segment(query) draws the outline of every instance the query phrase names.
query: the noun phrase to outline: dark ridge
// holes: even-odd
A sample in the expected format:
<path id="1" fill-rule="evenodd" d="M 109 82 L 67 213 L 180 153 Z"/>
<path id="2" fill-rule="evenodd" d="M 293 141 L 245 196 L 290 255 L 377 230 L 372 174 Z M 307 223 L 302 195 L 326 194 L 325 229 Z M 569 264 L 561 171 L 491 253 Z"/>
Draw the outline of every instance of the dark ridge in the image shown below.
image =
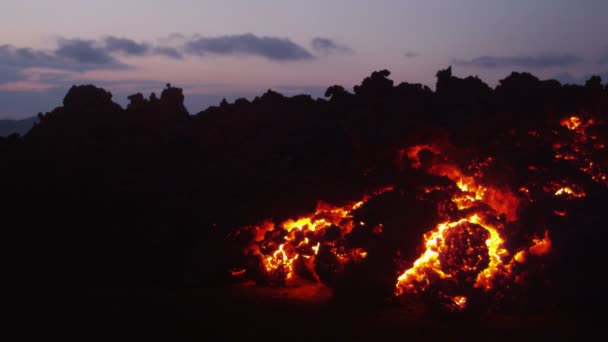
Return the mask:
<path id="1" fill-rule="evenodd" d="M 607 140 L 608 89 L 597 76 L 589 79 L 585 85 L 563 85 L 553 80 L 541 80 L 528 73 L 511 73 L 494 90 L 477 77 L 457 78 L 448 68 L 437 73 L 436 91 L 420 84 L 394 83 L 388 70 L 375 71 L 349 92 L 339 85 L 329 86 L 322 100 L 303 95 L 289 97 L 271 90 L 251 100 L 226 101 L 191 116 L 184 106 L 183 90 L 169 85 L 160 95 L 131 94 L 126 110 L 112 101 L 112 94 L 93 85 L 72 86 L 61 106 L 39 116 L 31 131 L 0 138 L 0 188 L 4 197 L 2 249 L 3 270 L 10 289 L 10 307 L 18 321 L 45 331 L 44 336 L 70 333 L 102 340 L 119 340 L 123 329 L 145 339 L 180 340 L 186 335 L 199 340 L 223 329 L 200 331 L 193 320 L 216 316 L 219 325 L 236 322 L 247 327 L 239 336 L 261 336 L 271 340 L 286 336 L 248 322 L 269 323 L 242 308 L 235 298 L 224 302 L 211 294 L 219 292 L 230 299 L 228 269 L 241 260 L 240 246 L 225 238 L 239 228 L 270 218 L 278 221 L 314 210 L 317 200 L 341 203 L 388 184 L 400 184 L 404 195 L 388 195 L 371 202 L 361 215 L 396 214 L 400 205 L 409 208 L 393 220 L 392 228 L 434 220 L 422 215 L 429 210 L 406 191 L 420 175 L 394 167 L 394 158 L 400 148 L 439 137 L 466 154 L 491 155 L 499 166 L 488 175 L 512 187 L 526 172 L 530 160 L 554 168 L 551 146 L 530 138 L 529 132 L 555 127 L 559 135 L 559 120 L 573 113 L 598 118 L 597 139 Z M 580 206 L 578 213 L 559 229 L 552 287 L 556 310 L 587 317 L 599 307 L 605 285 L 599 276 L 605 265 L 604 249 L 606 189 L 598 186 Z M 344 289 L 347 301 L 358 295 L 377 302 L 387 291 L 386 283 L 371 283 L 356 269 L 348 275 L 359 285 Z M 385 243 L 417 245 L 421 227 L 414 231 L 389 230 Z M 297 307 L 294 318 L 310 322 L 308 308 Z M 334 311 L 328 311 L 316 322 L 327 330 L 333 325 L 320 319 L 334 317 Z M 283 316 L 271 307 L 261 310 L 266 316 Z M 379 250 L 378 263 L 390 260 L 392 256 Z M 381 279 L 392 270 L 376 268 Z M 397 323 L 384 334 L 400 332 Z M 597 157 L 606 165 L 605 149 Z M 335 329 L 346 328 L 346 323 L 336 322 Z M 565 166 L 566 173 L 582 176 Z M 277 317 L 278 322 L 287 322 L 287 318 Z M 351 322 L 359 322 L 351 312 Z"/>

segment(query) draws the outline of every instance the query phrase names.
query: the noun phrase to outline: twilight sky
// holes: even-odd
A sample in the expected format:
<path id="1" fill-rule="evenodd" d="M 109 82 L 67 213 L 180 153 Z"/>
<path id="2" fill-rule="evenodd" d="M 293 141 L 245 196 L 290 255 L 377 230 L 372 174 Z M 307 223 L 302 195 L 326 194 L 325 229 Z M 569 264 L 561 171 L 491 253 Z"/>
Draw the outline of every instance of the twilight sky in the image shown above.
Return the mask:
<path id="1" fill-rule="evenodd" d="M 239 97 L 251 98 L 271 89 L 290 95 L 305 93 L 320 97 L 328 86 L 338 84 L 350 89 L 375 70 L 388 69 L 394 82 L 422 83 L 434 88 L 436 71 L 451 65 L 456 76 L 477 75 L 492 87 L 513 71 L 528 71 L 542 79 L 554 78 L 566 83 L 581 83 L 591 75 L 600 75 L 608 82 L 608 19 L 608 0 L 444 0 L 313 0 L 301 1 L 241 0 L 139 0 L 102 1 L 80 0 L 3 0 L 0 9 L 0 118 L 23 118 L 50 111 L 59 104 L 72 84 L 94 84 L 112 92 L 114 101 L 125 107 L 128 95 L 136 92 L 160 94 L 167 82 L 184 89 L 188 109 L 193 114 L 218 103 L 224 97 L 231 101 Z"/>

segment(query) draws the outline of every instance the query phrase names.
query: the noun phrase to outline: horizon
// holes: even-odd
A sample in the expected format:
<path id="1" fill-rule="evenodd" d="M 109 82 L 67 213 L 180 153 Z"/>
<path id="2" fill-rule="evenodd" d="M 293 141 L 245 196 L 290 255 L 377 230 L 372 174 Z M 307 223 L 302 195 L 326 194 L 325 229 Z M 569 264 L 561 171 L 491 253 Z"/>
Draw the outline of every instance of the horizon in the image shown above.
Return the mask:
<path id="1" fill-rule="evenodd" d="M 229 103 L 233 103 L 238 99 L 246 99 L 250 101 L 257 97 L 261 96 L 268 91 L 273 91 L 287 97 L 302 95 L 306 95 L 310 96 L 314 99 L 326 99 L 325 92 L 331 85 L 326 87 L 310 88 L 303 87 L 290 89 L 289 87 L 277 88 L 268 88 L 257 93 L 224 95 L 222 94 L 193 94 L 194 100 L 188 98 L 188 91 L 178 85 L 172 85 L 172 87 L 179 88 L 185 93 L 184 100 L 184 104 L 190 115 L 195 115 L 204 112 L 210 108 L 219 106 L 224 99 Z M 127 109 L 129 101 L 128 96 L 140 93 L 147 99 L 153 93 L 158 96 L 162 92 L 163 88 L 161 88 L 157 91 L 152 90 L 147 93 L 136 91 L 117 98 L 110 88 L 91 83 L 83 83 L 81 84 L 73 84 L 67 87 L 64 93 L 64 97 L 72 87 L 77 87 L 89 85 L 102 89 L 111 93 L 113 102 L 120 106 L 123 110 Z M 459 75 L 452 75 L 458 78 L 476 77 L 483 83 L 489 86 L 492 90 L 496 89 L 501 81 L 515 73 L 528 74 L 542 81 L 556 81 L 563 85 L 582 85 L 592 77 L 601 77 L 604 86 L 608 88 L 608 83 L 599 75 L 592 74 L 586 79 L 582 79 L 576 83 L 563 82 L 555 78 L 542 79 L 533 73 L 525 71 L 521 72 L 513 71 L 498 81 L 492 86 L 476 75 L 468 75 L 459 77 Z M 40 111 L 32 115 L 17 118 L 5 117 L 7 118 L 0 117 L 0 121 L 18 121 L 35 119 L 38 113 L 44 114 L 52 111 L 55 108 L 63 106 L 61 102 L 44 111 Z M 410 83 L 405 80 L 401 81 L 395 81 L 389 74 L 388 78 L 394 81 L 394 87 L 402 83 L 417 84 L 428 87 L 434 92 L 436 91 L 436 83 L 431 86 L 420 83 Z M 195 103 L 203 97 L 204 108 L 192 110 L 192 103 Z M 344 89 L 348 92 L 353 94 L 355 86 L 359 85 L 363 82 L 363 78 L 358 84 L 354 84 Z M 442 70 L 453 69 L 451 65 L 444 69 L 437 70 L 438 72 Z M 373 70 L 368 76 L 374 72 L 379 70 Z M 164 87 L 171 83 L 167 82 Z M 298 89 L 303 90 L 298 93 Z M 63 95 L 60 100 L 63 101 Z M 341 86 L 345 85 L 337 84 Z"/>
<path id="2" fill-rule="evenodd" d="M 35 3 L 36 12 L 30 4 L 9 0 L 0 20 L 7 29 L 0 31 L 0 119 L 17 119 L 30 117 L 60 105 L 63 96 L 73 84 L 93 84 L 112 92 L 114 101 L 124 106 L 127 102 L 127 96 L 137 92 L 147 95 L 152 92 L 160 93 L 167 81 L 183 89 L 189 112 L 202 111 L 225 98 L 230 101 L 240 97 L 251 98 L 269 89 L 288 94 L 307 94 L 318 98 L 331 85 L 337 84 L 350 89 L 375 70 L 388 69 L 395 83 L 419 83 L 434 89 L 435 72 L 451 65 L 455 77 L 477 76 L 492 88 L 512 72 L 529 72 L 541 79 L 555 79 L 563 83 L 581 84 L 594 74 L 608 80 L 608 43 L 602 35 L 608 28 L 602 14 L 608 12 L 608 3 L 592 0 L 576 3 L 566 1 L 508 2 L 470 0 L 447 4 L 436 1 L 382 1 L 372 5 L 363 1 L 347 1 L 275 4 L 269 1 L 252 3 L 217 1 L 180 1 L 169 4 L 155 1 L 147 3 L 145 8 L 137 1 L 112 1 L 96 4 L 85 4 L 71 0 Z M 25 22 L 28 30 L 8 29 L 23 26 Z"/>

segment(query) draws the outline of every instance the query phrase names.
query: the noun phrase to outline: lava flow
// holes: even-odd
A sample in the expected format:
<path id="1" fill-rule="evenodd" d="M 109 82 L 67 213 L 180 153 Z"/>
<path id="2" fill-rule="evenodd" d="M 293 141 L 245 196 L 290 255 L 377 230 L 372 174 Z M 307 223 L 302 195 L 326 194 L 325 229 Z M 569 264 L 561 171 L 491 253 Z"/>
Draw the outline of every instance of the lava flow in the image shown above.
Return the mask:
<path id="1" fill-rule="evenodd" d="M 357 263 L 368 256 L 369 251 L 346 242 L 354 227 L 365 229 L 373 236 L 383 234 L 383 225 L 378 223 L 355 222 L 353 212 L 365 206 L 368 199 L 392 190 L 397 197 L 412 192 L 416 199 L 436 206 L 437 224 L 424 234 L 419 256 L 412 260 L 403 260 L 397 251 L 394 296 L 414 296 L 428 292 L 439 298 L 444 308 L 453 311 L 463 311 L 474 302 L 473 293 L 488 293 L 502 286 L 523 285 L 526 274 L 524 265 L 552 251 L 551 231 L 542 220 L 534 227 L 521 227 L 519 215 L 522 204 L 529 206 L 542 196 L 555 198 L 559 203 L 586 197 L 586 191 L 571 178 L 533 178 L 529 181 L 522 181 L 512 187 L 519 190 L 515 192 L 508 186 L 496 186 L 485 177 L 487 169 L 496 161 L 491 157 L 472 159 L 457 163 L 439 144 L 427 143 L 400 149 L 395 161 L 399 170 L 414 170 L 429 177 L 408 186 L 388 186 L 362 198 L 342 206 L 335 206 L 319 201 L 315 213 L 279 223 L 268 220 L 258 225 L 242 228 L 253 236 L 245 251 L 246 255 L 257 257 L 257 264 L 268 281 L 284 285 L 302 279 L 324 282 L 319 275 L 319 254 L 328 255 L 342 268 L 332 266 L 330 272 L 340 273 L 346 263 Z M 606 184 L 603 169 L 593 162 L 590 149 L 604 149 L 598 138 L 587 138 L 587 131 L 595 121 L 572 116 L 561 121 L 572 144 L 568 147 L 556 141 L 565 137 L 542 133 L 530 134 L 535 139 L 551 139 L 557 162 L 562 159 L 574 162 L 594 181 Z M 233 271 L 234 276 L 251 276 L 250 269 L 240 268 Z M 554 207 L 549 210 L 559 217 L 566 217 L 567 211 L 560 207 Z M 534 165 L 529 165 L 525 171 L 538 176 L 540 170 Z M 516 235 L 517 241 L 506 241 Z"/>
<path id="2" fill-rule="evenodd" d="M 555 152 L 555 158 L 568 161 L 572 163 L 578 168 L 590 176 L 593 181 L 602 183 L 608 187 L 608 177 L 606 173 L 606 160 L 602 163 L 595 160 L 599 152 L 605 151 L 606 145 L 606 137 L 592 131 L 598 121 L 591 117 L 585 118 L 574 115 L 560 120 L 560 125 L 568 130 L 567 134 L 561 136 L 553 145 Z"/>
<path id="3" fill-rule="evenodd" d="M 426 172 L 439 176 L 445 176 L 454 182 L 460 190 L 453 193 L 450 198 L 459 210 L 454 214 L 440 213 L 446 220 L 424 235 L 424 251 L 418 259 L 397 278 L 395 295 L 415 294 L 425 290 L 433 281 L 439 279 L 450 280 L 460 287 L 467 285 L 475 288 L 490 289 L 497 274 L 508 276 L 511 268 L 507 260 L 509 254 L 504 245 L 504 239 L 501 235 L 505 222 L 498 216 L 504 214 L 508 220 L 515 221 L 519 199 L 508 191 L 478 184 L 474 177 L 465 175 L 458 167 L 445 161 L 441 160 L 426 167 Z M 417 154 L 424 149 L 433 153 L 438 158 L 439 148 L 424 146 L 415 146 L 409 149 L 408 154 L 414 168 L 424 168 Z M 467 298 L 458 292 L 452 299 L 456 308 L 462 309 L 466 306 Z M 444 191 L 444 189 L 438 188 L 433 191 Z M 486 206 L 476 206 L 481 202 Z"/>
<path id="4" fill-rule="evenodd" d="M 354 226 L 352 211 L 361 207 L 370 197 L 394 189 L 390 187 L 386 187 L 364 197 L 360 200 L 343 206 L 332 206 L 321 201 L 318 202 L 316 211 L 312 214 L 294 219 L 287 220 L 277 225 L 270 220 L 256 226 L 248 227 L 256 236 L 246 249 L 246 254 L 258 256 L 269 279 L 279 283 L 294 281 L 297 277 L 320 281 L 314 266 L 315 262 L 315 257 L 322 249 L 332 254 L 341 264 L 362 259 L 367 256 L 367 252 L 361 248 L 346 248 L 344 244 L 344 236 L 351 232 Z M 245 270 L 238 270 L 234 273 L 244 274 Z M 376 231 L 380 232 L 382 227 L 376 227 Z"/>

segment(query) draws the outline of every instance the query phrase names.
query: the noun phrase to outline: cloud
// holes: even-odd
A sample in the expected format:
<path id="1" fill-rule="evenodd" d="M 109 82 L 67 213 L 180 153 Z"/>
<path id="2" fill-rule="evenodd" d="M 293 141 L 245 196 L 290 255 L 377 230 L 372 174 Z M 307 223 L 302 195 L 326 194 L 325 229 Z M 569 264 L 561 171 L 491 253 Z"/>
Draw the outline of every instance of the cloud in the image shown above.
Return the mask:
<path id="1" fill-rule="evenodd" d="M 201 56 L 210 54 L 219 55 L 247 55 L 263 57 L 273 61 L 280 61 L 282 62 L 313 59 L 313 55 L 305 49 L 297 44 L 286 38 L 268 37 L 267 36 L 259 37 L 250 33 L 245 34 L 220 36 L 218 37 L 196 37 L 186 42 L 185 47 L 185 51 L 190 54 Z"/>
<path id="2" fill-rule="evenodd" d="M 0 84 L 8 82 L 17 81 L 23 79 L 23 75 L 21 73 L 18 69 L 13 67 L 1 66 L 2 63 L 0 61 Z"/>
<path id="3" fill-rule="evenodd" d="M 414 58 L 419 56 L 419 53 L 411 51 L 409 51 L 404 54 L 404 57 L 409 59 L 410 58 Z"/>
<path id="4" fill-rule="evenodd" d="M 121 59 L 127 57 L 145 58 L 151 56 L 160 56 L 173 59 L 181 59 L 187 55 L 194 56 L 217 55 L 223 56 L 242 55 L 262 57 L 272 61 L 283 62 L 305 60 L 312 60 L 316 58 L 310 51 L 287 38 L 268 36 L 257 36 L 251 33 L 211 37 L 191 36 L 175 33 L 165 38 L 160 38 L 153 42 L 132 40 L 126 37 L 106 36 L 96 39 L 58 37 L 55 48 L 43 49 L 0 44 L 0 92 L 4 100 L 0 102 L 0 115 L 8 113 L 28 113 L 34 110 L 24 99 L 31 94 L 50 92 L 68 87 L 73 84 L 94 82 L 100 85 L 110 85 L 115 89 L 136 89 L 147 88 L 166 83 L 155 80 L 117 80 L 119 85 L 109 83 L 99 76 L 99 71 L 121 70 L 134 67 Z M 352 52 L 351 49 L 326 38 L 315 38 L 312 45 L 315 50 L 330 53 Z M 19 94 L 20 101 L 5 100 L 12 98 L 10 94 Z M 30 97 L 35 101 L 35 95 Z"/>
<path id="5" fill-rule="evenodd" d="M 570 66 L 581 63 L 583 59 L 576 55 L 565 53 L 561 54 L 544 54 L 536 56 L 481 56 L 468 60 L 454 59 L 454 64 L 467 67 L 494 68 L 519 67 L 534 69 Z"/>
<path id="6" fill-rule="evenodd" d="M 168 46 L 154 46 L 151 44 L 143 42 L 140 43 L 130 39 L 110 36 L 104 39 L 105 48 L 111 53 L 115 52 L 129 56 L 135 56 L 158 55 L 175 59 L 183 59 L 183 54 L 176 48 Z"/>
<path id="7" fill-rule="evenodd" d="M 39 68 L 82 72 L 86 71 L 126 69 L 132 67 L 117 59 L 114 54 L 133 56 L 157 55 L 175 59 L 182 59 L 182 52 L 176 48 L 165 46 L 156 46 L 146 43 L 140 43 L 130 39 L 109 36 L 101 40 L 91 40 L 58 38 L 58 46 L 53 50 L 44 50 L 27 47 L 16 47 L 8 44 L 0 45 L 0 84 L 11 82 L 30 81 L 24 71 Z"/>
<path id="8" fill-rule="evenodd" d="M 127 55 L 140 56 L 144 55 L 149 52 L 151 48 L 149 44 L 145 43 L 138 43 L 132 40 L 124 38 L 120 38 L 109 36 L 104 39 L 106 49 L 111 52 L 119 52 Z"/>
<path id="9" fill-rule="evenodd" d="M 181 33 L 175 32 L 174 32 L 159 38 L 158 37 L 157 41 L 162 44 L 169 44 L 177 42 L 181 43 L 185 42 L 188 38 L 187 36 Z"/>
<path id="10" fill-rule="evenodd" d="M 34 69 L 49 69 L 76 72 L 95 70 L 124 68 L 128 66 L 119 62 L 112 57 L 103 53 L 103 50 L 99 51 L 88 42 L 63 41 L 56 51 L 46 51 L 26 47 L 20 48 L 10 45 L 0 45 L 0 84 L 4 84 L 12 82 L 31 81 L 31 76 L 27 71 Z"/>
<path id="11" fill-rule="evenodd" d="M 183 58 L 183 54 L 177 48 L 160 46 L 159 47 L 155 47 L 153 50 L 153 54 L 167 57 L 175 59 L 181 59 Z"/>
<path id="12" fill-rule="evenodd" d="M 52 51 L 48 51 L 26 47 L 17 47 L 10 45 L 0 45 L 0 89 L 9 90 L 38 91 L 51 88 L 65 79 L 71 73 L 83 72 L 95 70 L 108 70 L 129 68 L 129 66 L 118 61 L 105 50 L 93 41 L 60 39 L 57 48 Z"/>
<path id="13" fill-rule="evenodd" d="M 316 58 L 308 50 L 286 38 L 269 37 L 265 36 L 260 37 L 250 33 L 215 37 L 206 37 L 196 36 L 189 38 L 181 34 L 175 33 L 164 39 L 159 39 L 157 43 L 140 42 L 124 37 L 107 36 L 101 39 L 76 39 L 59 38 L 55 49 L 48 50 L 36 49 L 28 47 L 16 47 L 12 45 L 0 45 L 0 83 L 23 80 L 20 71 L 31 68 L 45 68 L 70 71 L 115 70 L 126 69 L 132 67 L 118 58 L 124 56 L 138 57 L 159 56 L 174 59 L 182 59 L 185 54 L 200 56 L 211 54 L 220 55 L 252 55 L 266 58 L 273 61 L 287 61 L 306 60 Z M 353 51 L 326 38 L 314 38 L 313 47 L 318 51 L 323 51 L 327 54 Z"/>
<path id="14" fill-rule="evenodd" d="M 348 46 L 336 43 L 333 39 L 317 37 L 312 39 L 311 44 L 313 50 L 322 55 L 339 54 L 350 54 L 354 53 L 354 50 Z"/>
<path id="15" fill-rule="evenodd" d="M 112 56 L 108 50 L 102 46 L 99 46 L 96 42 L 91 40 L 71 39 L 59 39 L 59 47 L 54 52 L 56 56 L 78 62 L 83 65 L 98 66 L 96 67 L 102 66 L 112 68 L 123 68 L 127 66 L 121 63 Z"/>
<path id="16" fill-rule="evenodd" d="M 40 50 L 36 50 L 31 48 L 18 48 L 11 45 L 0 45 L 0 64 L 5 68 L 16 68 L 16 69 L 32 67 L 40 67 L 57 68 L 71 70 L 77 70 L 82 69 L 82 67 L 53 53 Z"/>

